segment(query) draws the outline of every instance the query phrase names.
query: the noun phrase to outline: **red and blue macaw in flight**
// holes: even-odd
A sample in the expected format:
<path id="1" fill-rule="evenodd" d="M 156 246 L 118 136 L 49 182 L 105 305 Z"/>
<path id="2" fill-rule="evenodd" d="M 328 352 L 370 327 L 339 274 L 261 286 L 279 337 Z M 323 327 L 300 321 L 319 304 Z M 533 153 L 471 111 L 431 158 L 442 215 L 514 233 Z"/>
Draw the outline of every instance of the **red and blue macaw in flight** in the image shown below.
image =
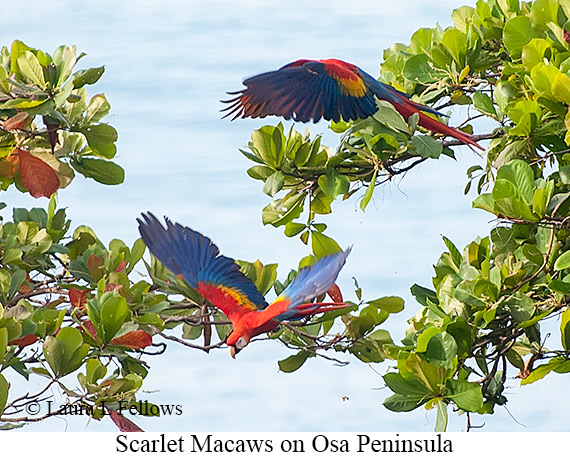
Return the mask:
<path id="1" fill-rule="evenodd" d="M 375 98 L 388 101 L 407 120 L 414 112 L 419 114 L 419 125 L 435 133 L 453 137 L 465 143 L 483 150 L 469 135 L 443 123 L 426 114 L 443 115 L 433 109 L 409 99 L 409 95 L 377 80 L 355 65 L 337 59 L 315 60 L 301 59 L 286 65 L 277 70 L 264 73 L 246 79 L 242 82 L 247 88 L 227 94 L 238 96 L 223 102 L 230 105 L 221 111 L 229 111 L 224 117 L 233 115 L 232 121 L 239 117 L 263 118 L 269 115 L 275 115 L 301 122 L 307 122 L 312 119 L 315 123 L 322 118 L 337 122 L 342 119 L 348 121 L 366 118 L 373 115 L 378 109 Z"/>
<path id="2" fill-rule="evenodd" d="M 225 314 L 232 323 L 233 329 L 226 341 L 232 357 L 247 345 L 253 337 L 273 330 L 283 321 L 289 321 L 349 306 L 345 303 L 310 303 L 311 299 L 326 293 L 333 285 L 351 249 L 320 258 L 312 267 L 303 268 L 272 304 L 268 304 L 253 282 L 242 273 L 237 263 L 232 259 L 220 254 L 218 247 L 208 238 L 197 232 L 165 218 L 166 227 L 151 213 L 143 214 L 139 221 L 139 230 L 143 240 L 153 255 L 175 274 L 181 276 L 186 282 Z"/>

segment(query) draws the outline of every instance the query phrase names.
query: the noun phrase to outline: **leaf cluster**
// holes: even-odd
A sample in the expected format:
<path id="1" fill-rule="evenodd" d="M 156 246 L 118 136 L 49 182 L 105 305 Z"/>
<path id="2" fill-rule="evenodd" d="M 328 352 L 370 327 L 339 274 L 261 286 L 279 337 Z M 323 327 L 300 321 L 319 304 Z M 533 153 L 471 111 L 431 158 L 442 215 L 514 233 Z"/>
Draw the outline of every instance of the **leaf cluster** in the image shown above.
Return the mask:
<path id="1" fill-rule="evenodd" d="M 3 47 L 0 52 L 0 188 L 4 190 L 13 184 L 23 192 L 29 191 L 34 197 L 49 196 L 70 184 L 76 172 L 105 184 L 121 184 L 124 179 L 124 170 L 112 160 L 116 153 L 117 131 L 103 120 L 112 108 L 103 93 L 88 97 L 86 87 L 95 84 L 104 73 L 104 67 L 75 70 L 76 64 L 85 54 L 78 55 L 75 46 L 60 46 L 51 54 L 30 47 L 16 39 L 9 48 Z"/>
<path id="2" fill-rule="evenodd" d="M 411 95 L 412 99 L 444 108 L 460 105 L 468 114 L 462 128 L 471 134 L 471 122 L 494 126 L 492 131 L 473 136 L 478 139 L 489 139 L 485 162 L 468 168 L 465 192 L 476 189 L 473 207 L 491 213 L 498 221 L 488 236 L 476 238 L 462 252 L 445 236 L 446 250 L 437 261 L 431 288 L 413 284 L 411 291 L 422 308 L 411 318 L 403 340 L 397 344 L 381 330 L 382 318 L 368 314 L 371 305 L 342 317 L 348 332 L 378 342 L 374 355 L 357 354 L 364 362 L 377 362 L 389 358 L 397 364 L 383 379 L 393 393 L 384 403 L 392 411 L 408 411 L 423 406 L 437 409 L 436 430 L 446 430 L 449 406 L 468 415 L 490 413 L 507 402 L 506 382 L 516 376 L 524 386 L 551 373 L 569 372 L 568 303 L 570 293 L 569 194 L 570 176 L 570 111 L 570 4 L 565 0 L 536 0 L 528 3 L 515 0 L 479 0 L 475 7 L 464 6 L 452 11 L 453 26 L 418 29 L 407 44 L 398 43 L 385 50 L 380 79 Z M 341 135 L 336 152 L 293 130 L 285 136 L 281 124 L 254 132 L 247 156 L 259 164 L 249 170 L 250 177 L 264 181 L 264 192 L 275 198 L 264 210 L 264 223 L 285 227 L 287 236 L 299 235 L 304 243 L 316 237 L 323 236 L 327 225 L 315 221 L 315 215 L 329 214 L 337 197 L 348 199 L 362 189 L 361 210 L 367 208 L 376 187 L 428 160 L 453 155 L 454 141 L 442 142 L 418 131 L 414 115 L 406 121 L 388 104 L 378 101 L 378 112 L 370 118 L 352 123 L 332 123 L 330 128 Z M 559 319 L 559 337 L 543 333 L 545 320 Z M 310 168 L 304 166 L 305 151 L 315 151 Z M 354 354 L 361 345 L 372 347 L 372 342 L 360 340 L 349 349 Z M 292 148 L 296 137 L 306 150 Z M 306 213 L 306 223 L 297 219 Z M 299 353 L 292 363 L 302 360 Z"/>

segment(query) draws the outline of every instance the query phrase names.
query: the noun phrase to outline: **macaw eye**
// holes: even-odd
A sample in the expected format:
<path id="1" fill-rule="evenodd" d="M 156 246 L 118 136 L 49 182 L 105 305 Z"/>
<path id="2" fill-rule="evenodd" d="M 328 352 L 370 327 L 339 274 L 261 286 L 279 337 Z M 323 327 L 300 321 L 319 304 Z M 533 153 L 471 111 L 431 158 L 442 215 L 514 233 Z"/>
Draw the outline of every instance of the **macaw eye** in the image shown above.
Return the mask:
<path id="1" fill-rule="evenodd" d="M 237 340 L 235 344 L 236 352 L 242 349 L 246 346 L 247 346 L 248 342 L 245 337 L 242 336 Z"/>

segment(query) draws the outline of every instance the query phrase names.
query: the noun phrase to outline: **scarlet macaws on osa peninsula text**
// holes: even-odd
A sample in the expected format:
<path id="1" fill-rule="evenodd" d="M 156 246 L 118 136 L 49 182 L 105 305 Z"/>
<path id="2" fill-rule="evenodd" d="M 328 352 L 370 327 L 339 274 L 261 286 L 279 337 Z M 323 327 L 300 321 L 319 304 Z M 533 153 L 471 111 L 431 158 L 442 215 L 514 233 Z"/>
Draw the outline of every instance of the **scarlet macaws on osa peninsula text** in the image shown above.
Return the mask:
<path id="1" fill-rule="evenodd" d="M 242 273 L 239 266 L 233 259 L 220 255 L 218 247 L 208 238 L 193 230 L 165 218 L 166 228 L 152 213 L 146 213 L 139 220 L 139 230 L 143 240 L 153 255 L 175 274 L 184 278 L 186 282 L 225 314 L 232 323 L 233 329 L 226 341 L 232 357 L 247 345 L 254 336 L 274 330 L 280 322 L 300 319 L 304 317 L 345 307 L 350 305 L 343 303 L 311 303 L 310 300 L 325 293 L 333 286 L 350 250 L 328 255 L 320 259 L 311 267 L 301 269 L 298 274 L 273 303 L 268 304 L 253 282 Z"/>
<path id="2" fill-rule="evenodd" d="M 247 88 L 229 94 L 237 97 L 223 102 L 230 104 L 222 111 L 228 111 L 224 117 L 233 116 L 232 120 L 241 117 L 261 118 L 271 115 L 275 115 L 301 122 L 312 120 L 316 122 L 322 118 L 337 122 L 341 120 L 348 121 L 366 118 L 373 115 L 378 109 L 375 98 L 388 101 L 407 120 L 412 114 L 419 113 L 419 125 L 435 133 L 453 137 L 466 144 L 482 149 L 469 135 L 457 129 L 450 127 L 425 113 L 440 115 L 436 110 L 411 100 L 408 95 L 384 83 L 380 82 L 355 65 L 337 59 L 315 60 L 301 59 L 286 65 L 277 70 L 264 73 L 246 79 L 242 82 Z"/>

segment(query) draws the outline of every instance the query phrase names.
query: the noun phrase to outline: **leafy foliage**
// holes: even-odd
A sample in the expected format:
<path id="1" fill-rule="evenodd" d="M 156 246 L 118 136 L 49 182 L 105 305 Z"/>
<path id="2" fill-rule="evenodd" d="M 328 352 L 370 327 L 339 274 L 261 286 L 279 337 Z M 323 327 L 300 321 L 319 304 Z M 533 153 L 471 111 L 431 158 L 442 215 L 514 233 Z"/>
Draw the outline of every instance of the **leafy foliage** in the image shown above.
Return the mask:
<path id="1" fill-rule="evenodd" d="M 385 50 L 380 78 L 425 103 L 434 103 L 441 109 L 460 105 L 469 115 L 461 127 L 471 134 L 474 125 L 492 126 L 492 131 L 473 136 L 480 141 L 489 140 L 485 160 L 468 168 L 466 192 L 474 191 L 473 208 L 489 212 L 498 221 L 489 233 L 472 241 L 462 250 L 444 236 L 445 249 L 435 265 L 431 286 L 413 285 L 410 289 L 420 308 L 398 342 L 382 326 L 391 314 L 403 311 L 405 302 L 395 295 L 365 300 L 355 279 L 355 302 L 347 302 L 336 285 L 327 293 L 330 299 L 354 305 L 302 321 L 286 323 L 267 335 L 294 351 L 278 365 L 283 372 L 294 372 L 316 355 L 345 364 L 348 357 L 367 363 L 392 362 L 382 380 L 393 393 L 383 403 L 391 411 L 403 412 L 422 407 L 436 410 L 435 430 L 446 430 L 449 407 L 467 416 L 469 428 L 473 414 L 491 414 L 507 402 L 506 381 L 516 376 L 524 386 L 551 374 L 570 372 L 570 230 L 570 134 L 570 3 L 560 0 L 479 0 L 475 8 L 465 6 L 452 11 L 453 27 L 420 28 L 406 44 L 396 44 Z M 159 338 L 208 352 L 222 346 L 232 327 L 224 315 L 154 258 L 145 262 L 150 281 L 133 281 L 132 276 L 146 249 L 139 239 L 130 247 L 118 239 L 104 246 L 90 228 L 81 225 L 72 232 L 64 210 L 56 208 L 53 195 L 47 209 L 14 209 L 13 218 L 0 226 L 0 418 L 5 425 L 25 423 L 29 418 L 20 415 L 23 407 L 57 384 L 73 404 L 82 405 L 98 420 L 108 412 L 118 424 L 115 410 L 120 399 L 133 405 L 150 366 L 143 356 L 163 352 Z M 299 269 L 340 248 L 340 244 L 328 235 L 325 219 L 338 199 L 360 198 L 362 212 L 367 208 L 377 187 L 427 161 L 452 159 L 457 141 L 442 141 L 418 129 L 415 115 L 405 121 L 388 103 L 379 101 L 376 115 L 350 124 L 342 121 L 329 126 L 340 137 L 336 151 L 322 144 L 320 138 L 275 124 L 253 131 L 247 150 L 240 151 L 255 164 L 248 171 L 249 177 L 263 182 L 262 191 L 272 199 L 262 211 L 262 220 L 309 245 L 313 254 L 299 261 Z M 107 185 L 123 182 L 123 170 L 113 162 L 117 132 L 102 120 L 111 107 L 102 93 L 88 100 L 84 86 L 96 83 L 104 67 L 75 71 L 76 48 L 60 46 L 51 56 L 17 41 L 0 55 L 0 120 L 0 176 L 3 190 L 12 184 L 36 197 L 49 196 L 68 185 L 76 171 Z M 240 261 L 239 266 L 263 294 L 279 294 L 298 272 L 294 271 L 278 280 L 277 265 Z M 25 378 L 46 377 L 46 388 L 35 395 L 12 398 L 5 373 L 12 369 Z M 544 335 L 545 320 L 559 321 L 559 336 Z M 121 429 L 136 429 L 133 424 L 120 422 Z M 35 123 L 41 117 L 44 129 Z"/>
<path id="2" fill-rule="evenodd" d="M 452 11 L 453 26 L 418 29 L 407 44 L 396 44 L 385 50 L 380 79 L 424 102 L 437 103 L 440 109 L 460 104 L 468 108 L 469 118 L 462 124 L 468 133 L 473 128 L 467 123 L 484 117 L 495 130 L 474 136 L 479 140 L 489 139 L 485 163 L 472 165 L 467 171 L 466 193 L 474 187 L 479 195 L 474 198 L 473 207 L 487 211 L 500 221 L 488 236 L 474 240 L 462 251 L 444 236 L 446 250 L 437 261 L 431 289 L 416 284 L 410 289 L 421 307 L 398 345 L 381 336 L 361 360 L 374 363 L 389 358 L 396 362 L 395 371 L 386 374 L 383 381 L 394 393 L 384 403 L 392 411 L 409 411 L 421 406 L 437 409 L 436 431 L 447 428 L 449 404 L 461 412 L 487 414 L 507 402 L 505 384 L 511 369 L 524 385 L 537 381 L 552 372 L 563 373 L 570 371 L 567 298 L 570 294 L 570 246 L 568 236 L 570 168 L 570 113 L 570 3 L 560 0 L 536 0 L 532 2 L 497 0 L 479 0 L 475 8 L 464 6 Z M 364 212 L 376 187 L 428 160 L 453 155 L 454 141 L 444 142 L 418 132 L 413 115 L 406 123 L 387 103 L 378 102 L 379 111 L 372 117 L 355 123 L 332 123 L 330 128 L 341 135 L 336 152 L 310 137 L 291 130 L 286 136 L 282 125 L 264 127 L 253 133 L 246 156 L 258 163 L 247 172 L 265 183 L 263 191 L 275 199 L 263 210 L 263 223 L 285 227 L 286 236 L 299 236 L 305 244 L 311 239 L 314 254 L 318 238 L 326 237 L 328 249 L 334 250 L 338 244 L 324 233 L 327 226 L 314 218 L 331 213 L 335 199 L 360 195 L 361 208 Z M 360 317 L 344 316 L 348 332 L 361 336 L 363 327 L 371 333 L 350 349 L 354 351 L 373 335 L 380 336 L 382 319 L 362 320 L 374 301 L 360 311 Z M 560 336 L 547 341 L 541 331 L 545 319 L 560 319 Z M 307 213 L 305 223 L 298 220 Z M 288 366 L 295 368 L 296 358 Z"/>
<path id="3" fill-rule="evenodd" d="M 155 341 L 160 338 L 207 351 L 222 346 L 231 329 L 225 316 L 185 283 L 153 258 L 145 264 L 152 282 L 132 280 L 135 269 L 140 266 L 146 248 L 140 238 L 130 246 L 115 238 L 106 247 L 91 228 L 81 225 L 73 230 L 64 210 L 56 207 L 55 192 L 70 185 L 76 171 L 103 184 L 120 184 L 125 176 L 122 168 L 112 161 L 116 153 L 117 131 L 103 120 L 111 109 L 104 93 L 88 98 L 85 86 L 95 84 L 104 73 L 104 67 L 73 70 L 78 60 L 75 47 L 61 46 L 51 55 L 15 40 L 10 49 L 3 48 L 0 55 L 0 182 L 3 190 L 11 185 L 36 197 L 50 197 L 48 208 L 14 209 L 12 219 L 0 222 L 0 427 L 11 428 L 59 414 L 59 409 L 39 417 L 26 417 L 25 406 L 40 400 L 47 390 L 56 386 L 67 399 L 66 408 L 78 408 L 98 420 L 108 416 L 122 429 L 134 430 L 138 427 L 116 412 L 120 405 L 137 407 L 136 397 L 151 365 L 143 357 L 163 353 L 167 345 Z M 269 335 L 294 350 L 295 354 L 278 364 L 285 373 L 298 369 L 307 359 L 327 350 L 348 352 L 363 360 L 380 360 L 373 352 L 390 338 L 383 333 L 374 336 L 371 331 L 375 325 L 402 308 L 398 302 L 375 300 L 359 316 L 349 316 L 356 305 L 309 320 L 288 324 Z M 241 268 L 256 284 L 262 293 L 281 292 L 298 272 L 292 270 L 282 282 L 277 279 L 277 265 L 240 261 Z M 45 378 L 45 388 L 14 399 L 6 373 L 13 370 L 27 381 L 34 377 Z M 319 232 L 312 237 L 314 252 L 319 257 L 340 249 L 335 241 Z M 266 185 L 267 192 L 275 195 L 289 178 L 276 172 Z M 262 149 L 258 152 L 276 168 L 282 164 L 282 150 Z M 323 156 L 317 144 L 309 151 L 302 165 L 318 165 Z M 334 301 L 343 302 L 341 291 L 335 286 L 328 293 Z M 316 255 L 301 260 L 300 268 L 315 262 Z M 272 137 L 279 140 L 283 128 Z M 140 414 L 151 414 L 146 407 Z M 191 342 L 201 338 L 201 344 Z"/>
<path id="4" fill-rule="evenodd" d="M 105 184 L 121 184 L 125 178 L 123 168 L 111 161 L 116 153 L 117 132 L 111 125 L 100 121 L 110 112 L 110 105 L 104 94 L 97 94 L 89 99 L 85 86 L 95 84 L 104 73 L 104 67 L 73 71 L 83 54 L 78 56 L 74 46 L 60 46 L 51 55 L 40 50 L 32 48 L 20 41 L 14 41 L 10 49 L 3 47 L 0 53 L 0 188 L 4 190 L 14 183 L 22 191 L 28 191 L 35 197 L 49 197 L 59 189 L 67 187 L 73 179 L 76 172 Z"/>

